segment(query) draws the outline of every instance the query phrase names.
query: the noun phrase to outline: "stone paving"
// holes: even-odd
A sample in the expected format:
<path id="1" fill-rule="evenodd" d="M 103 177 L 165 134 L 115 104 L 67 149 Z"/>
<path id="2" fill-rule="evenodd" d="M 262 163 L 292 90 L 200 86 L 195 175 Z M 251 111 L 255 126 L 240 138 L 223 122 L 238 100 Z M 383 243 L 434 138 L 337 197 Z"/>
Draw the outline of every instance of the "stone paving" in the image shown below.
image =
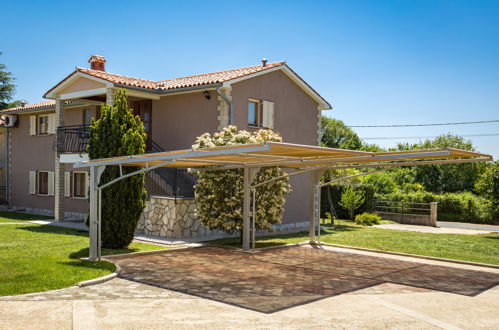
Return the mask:
<path id="1" fill-rule="evenodd" d="M 121 278 L 234 305 L 261 312 L 270 313 L 324 298 L 376 287 L 388 284 L 387 288 L 402 287 L 411 291 L 440 291 L 469 296 L 474 296 L 499 284 L 499 274 L 480 271 L 474 271 L 380 257 L 375 257 L 343 252 L 327 251 L 302 247 L 294 247 L 270 250 L 254 254 L 241 253 L 231 249 L 215 247 L 202 247 L 141 256 L 129 256 L 110 258 L 122 268 Z"/>

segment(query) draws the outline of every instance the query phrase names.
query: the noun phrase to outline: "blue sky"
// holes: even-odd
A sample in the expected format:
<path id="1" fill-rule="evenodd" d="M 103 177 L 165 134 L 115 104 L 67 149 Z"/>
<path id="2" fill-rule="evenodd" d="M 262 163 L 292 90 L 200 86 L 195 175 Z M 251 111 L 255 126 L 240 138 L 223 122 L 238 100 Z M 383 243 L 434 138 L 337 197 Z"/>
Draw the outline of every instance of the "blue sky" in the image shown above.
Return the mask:
<path id="1" fill-rule="evenodd" d="M 365 125 L 499 120 L 499 1 L 238 1 L 121 1 L 11 1 L 1 4 L 3 29 L 0 46 L 1 60 L 17 78 L 17 98 L 33 102 L 39 101 L 46 90 L 66 76 L 77 66 L 88 67 L 88 57 L 94 53 L 104 55 L 108 60 L 106 71 L 156 80 L 258 64 L 263 56 L 270 61 L 284 60 L 332 104 L 335 109 L 325 114 L 345 121 L 349 125 Z M 477 125 L 407 128 L 364 128 L 356 130 L 361 137 L 398 137 L 433 136 L 449 132 L 463 135 L 499 133 L 499 123 Z M 471 138 L 480 151 L 499 157 L 499 136 Z M 394 146 L 397 140 L 367 140 L 385 147 Z"/>

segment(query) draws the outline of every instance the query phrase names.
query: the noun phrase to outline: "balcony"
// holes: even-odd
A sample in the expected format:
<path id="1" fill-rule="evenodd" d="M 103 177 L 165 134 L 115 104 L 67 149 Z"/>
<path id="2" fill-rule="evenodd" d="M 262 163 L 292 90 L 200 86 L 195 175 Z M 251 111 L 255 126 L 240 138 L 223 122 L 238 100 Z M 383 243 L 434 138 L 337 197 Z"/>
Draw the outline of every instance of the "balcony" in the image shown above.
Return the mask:
<path id="1" fill-rule="evenodd" d="M 72 126 L 62 126 L 57 128 L 56 137 L 54 141 L 54 148 L 56 152 L 61 153 L 86 153 L 89 142 L 90 136 L 90 125 L 74 125 Z"/>
<path id="2" fill-rule="evenodd" d="M 145 180 L 145 186 L 149 197 L 154 196 L 159 196 L 179 198 L 189 198 L 194 197 L 194 186 L 197 180 L 196 176 L 189 173 L 186 169 L 166 168 L 158 168 L 146 173 Z M 57 153 L 61 154 L 61 162 L 66 162 L 73 163 L 77 161 L 72 154 L 86 154 L 90 138 L 90 125 L 75 125 L 73 126 L 62 126 L 57 128 L 57 133 L 54 142 L 54 148 Z M 155 142 L 151 140 L 145 153 L 156 152 L 161 152 L 165 150 Z M 62 161 L 63 158 L 68 160 Z"/>

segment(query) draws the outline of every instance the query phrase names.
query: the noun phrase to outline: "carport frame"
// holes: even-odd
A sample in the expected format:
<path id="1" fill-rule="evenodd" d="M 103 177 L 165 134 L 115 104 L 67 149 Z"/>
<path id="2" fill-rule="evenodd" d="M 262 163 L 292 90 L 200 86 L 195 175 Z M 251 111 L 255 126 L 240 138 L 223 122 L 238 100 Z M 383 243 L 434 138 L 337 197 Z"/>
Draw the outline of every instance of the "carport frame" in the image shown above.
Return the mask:
<path id="1" fill-rule="evenodd" d="M 315 235 L 316 225 L 320 231 L 320 187 L 351 177 L 338 178 L 326 183 L 320 183 L 320 179 L 324 171 L 332 169 L 363 168 L 385 168 L 432 164 L 446 164 L 491 161 L 492 157 L 488 155 L 456 149 L 415 150 L 383 153 L 365 152 L 350 150 L 272 142 L 268 142 L 261 144 L 239 145 L 185 150 L 93 160 L 81 162 L 74 165 L 75 168 L 90 167 L 90 246 L 89 260 L 100 260 L 101 256 L 100 238 L 101 212 L 101 193 L 103 189 L 125 178 L 164 166 L 184 168 L 191 164 L 198 170 L 214 170 L 243 169 L 243 250 L 248 251 L 255 243 L 255 224 L 256 216 L 254 211 L 251 220 L 251 195 L 253 195 L 253 211 L 255 205 L 256 187 L 284 178 L 305 173 L 310 173 L 312 190 L 310 194 L 310 213 L 309 238 L 311 243 L 315 242 Z M 287 173 L 283 175 L 252 186 L 251 183 L 261 167 L 295 168 L 295 172 Z M 121 172 L 119 177 L 99 187 L 100 178 L 106 166 L 119 166 Z M 301 153 L 301 155 L 280 155 L 271 151 L 272 146 L 287 148 Z M 138 170 L 124 175 L 121 166 L 143 167 Z M 455 157 L 460 155 L 474 158 L 441 159 L 447 157 L 452 158 L 453 152 Z M 367 175 L 382 170 L 377 170 L 366 173 L 361 173 L 355 176 Z M 257 161 L 252 162 L 243 160 L 252 157 Z M 323 155 L 330 151 L 329 158 Z M 316 156 L 309 155 L 315 151 Z M 221 157 L 230 158 L 224 161 Z"/>

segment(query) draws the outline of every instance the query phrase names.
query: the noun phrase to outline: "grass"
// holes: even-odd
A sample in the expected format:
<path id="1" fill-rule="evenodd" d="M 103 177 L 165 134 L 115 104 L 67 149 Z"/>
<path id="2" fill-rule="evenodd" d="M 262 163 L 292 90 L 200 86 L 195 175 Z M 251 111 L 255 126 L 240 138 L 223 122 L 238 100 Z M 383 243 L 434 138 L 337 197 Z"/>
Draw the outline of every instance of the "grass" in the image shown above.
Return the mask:
<path id="1" fill-rule="evenodd" d="M 376 228 L 357 225 L 353 222 L 341 220 L 341 225 L 325 229 L 320 233 L 322 242 L 389 251 L 468 261 L 499 265 L 499 233 L 473 235 L 443 234 L 423 233 Z M 303 233 L 257 237 L 256 247 L 265 247 L 302 242 L 308 240 L 308 232 Z M 240 247 L 239 238 L 225 238 L 213 242 L 216 244 Z"/>
<path id="2" fill-rule="evenodd" d="M 0 225 L 0 296 L 44 291 L 67 287 L 82 281 L 99 277 L 113 272 L 115 268 L 113 264 L 105 261 L 95 262 L 78 259 L 88 256 L 88 237 L 86 233 L 82 233 L 72 229 L 43 225 L 21 224 L 9 225 Z M 103 249 L 101 254 L 105 255 L 164 249 L 162 246 L 140 243 L 132 243 L 129 248 L 115 250 Z"/>
<path id="3" fill-rule="evenodd" d="M 40 215 L 30 214 L 17 212 L 5 211 L 0 211 L 0 223 L 5 222 L 16 222 L 27 221 L 38 220 L 53 219 L 53 217 Z"/>

